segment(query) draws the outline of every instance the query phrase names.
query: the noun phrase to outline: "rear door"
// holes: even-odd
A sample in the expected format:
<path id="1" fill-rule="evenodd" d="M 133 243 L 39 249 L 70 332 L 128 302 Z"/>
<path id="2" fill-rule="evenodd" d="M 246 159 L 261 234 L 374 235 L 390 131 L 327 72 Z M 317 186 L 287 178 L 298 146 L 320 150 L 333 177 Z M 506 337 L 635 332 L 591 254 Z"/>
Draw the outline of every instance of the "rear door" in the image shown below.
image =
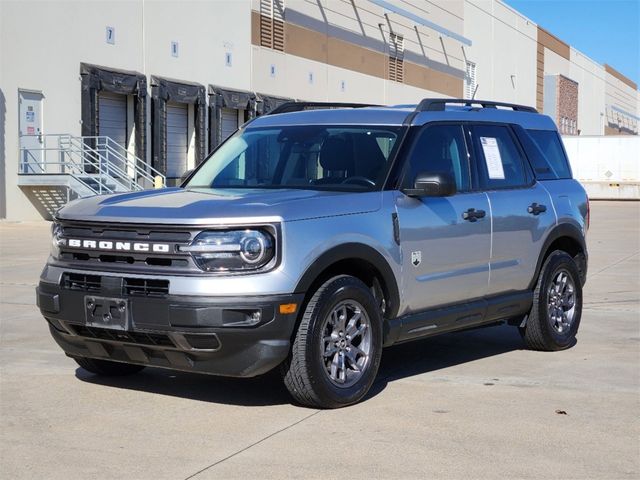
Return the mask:
<path id="1" fill-rule="evenodd" d="M 455 195 L 444 197 L 411 198 L 401 194 L 397 199 L 396 206 L 399 223 L 402 257 L 402 286 L 409 309 L 414 312 L 436 306 L 457 303 L 483 297 L 487 291 L 489 275 L 488 270 L 491 235 L 488 197 L 484 193 L 472 190 L 468 154 L 463 127 L 455 124 L 428 125 L 418 132 L 409 156 L 409 167 L 402 184 L 409 187 L 418 172 L 448 172 L 455 178 L 458 191 Z M 464 214 L 471 211 L 478 216 Z"/>
<path id="2" fill-rule="evenodd" d="M 522 291 L 527 289 L 534 275 L 538 258 L 546 232 L 555 224 L 555 216 L 548 193 L 534 178 L 523 151 L 509 125 L 488 125 L 475 125 L 471 129 L 476 160 L 475 164 L 481 188 L 487 193 L 490 202 L 492 230 L 492 241 L 490 261 L 490 278 L 488 291 L 489 295 L 512 291 Z"/>

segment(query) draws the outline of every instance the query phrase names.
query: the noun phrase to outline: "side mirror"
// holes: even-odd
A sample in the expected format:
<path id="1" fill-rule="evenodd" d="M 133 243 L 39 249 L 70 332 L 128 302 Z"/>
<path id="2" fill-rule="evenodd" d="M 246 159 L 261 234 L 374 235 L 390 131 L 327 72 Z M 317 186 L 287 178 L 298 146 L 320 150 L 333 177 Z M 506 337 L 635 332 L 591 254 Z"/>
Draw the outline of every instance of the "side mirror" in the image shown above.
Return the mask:
<path id="1" fill-rule="evenodd" d="M 189 169 L 191 170 L 187 170 L 180 178 L 180 185 L 182 185 L 187 180 L 189 176 L 193 173 L 194 169 Z"/>
<path id="2" fill-rule="evenodd" d="M 456 187 L 455 180 L 451 174 L 443 172 L 421 172 L 416 175 L 414 182 L 414 187 L 409 189 L 403 189 L 403 193 L 411 197 L 437 197 L 450 196 L 456 194 Z"/>

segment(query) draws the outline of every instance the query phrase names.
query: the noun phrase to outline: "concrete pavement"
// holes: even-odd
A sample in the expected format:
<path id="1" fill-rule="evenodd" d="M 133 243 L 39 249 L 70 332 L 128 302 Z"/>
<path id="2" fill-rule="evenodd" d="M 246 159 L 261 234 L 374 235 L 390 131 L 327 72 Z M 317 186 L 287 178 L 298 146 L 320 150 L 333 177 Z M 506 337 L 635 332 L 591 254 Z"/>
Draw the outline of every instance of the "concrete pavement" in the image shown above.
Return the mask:
<path id="1" fill-rule="evenodd" d="M 134 478 L 145 479 L 226 478 L 526 478 L 640 478 L 640 203 L 593 202 L 589 237 L 590 265 L 582 322 L 576 346 L 564 352 L 546 353 L 525 351 L 516 329 L 502 326 L 447 335 L 384 350 L 381 372 L 370 397 L 361 404 L 336 411 L 320 411 L 293 406 L 276 373 L 253 379 L 226 379 L 151 369 L 129 378 L 101 379 L 88 374 L 64 355 L 51 338 L 34 304 L 34 288 L 49 248 L 48 223 L 0 223 L 0 478 Z"/>

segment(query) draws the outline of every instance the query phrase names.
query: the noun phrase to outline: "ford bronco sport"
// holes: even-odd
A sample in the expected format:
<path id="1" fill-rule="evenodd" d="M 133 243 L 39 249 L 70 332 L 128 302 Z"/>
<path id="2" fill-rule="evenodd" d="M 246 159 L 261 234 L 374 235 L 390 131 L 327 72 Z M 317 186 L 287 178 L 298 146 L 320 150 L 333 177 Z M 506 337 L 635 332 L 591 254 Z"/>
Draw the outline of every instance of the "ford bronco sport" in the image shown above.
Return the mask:
<path id="1" fill-rule="evenodd" d="M 552 120 L 529 107 L 476 100 L 426 99 L 416 106 L 383 107 L 331 104 L 289 103 L 244 125 L 190 174 L 180 187 L 78 199 L 60 210 L 52 226 L 52 251 L 37 288 L 38 304 L 58 345 L 83 368 L 98 375 L 128 375 L 149 366 L 219 375 L 251 377 L 279 367 L 291 396 L 304 405 L 329 408 L 345 406 L 363 399 L 374 382 L 384 347 L 437 334 L 501 322 L 516 325 L 529 349 L 559 350 L 572 346 L 579 326 L 587 264 L 585 237 L 589 220 L 588 196 L 573 178 L 563 145 Z"/>

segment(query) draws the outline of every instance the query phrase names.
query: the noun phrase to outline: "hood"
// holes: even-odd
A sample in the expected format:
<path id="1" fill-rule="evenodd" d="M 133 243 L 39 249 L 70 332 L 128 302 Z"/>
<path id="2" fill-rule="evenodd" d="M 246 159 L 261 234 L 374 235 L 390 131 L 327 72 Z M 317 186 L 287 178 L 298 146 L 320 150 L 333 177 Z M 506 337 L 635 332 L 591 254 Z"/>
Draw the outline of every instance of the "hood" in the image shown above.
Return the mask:
<path id="1" fill-rule="evenodd" d="M 382 192 L 351 193 L 288 189 L 198 189 L 166 188 L 155 190 L 88 197 L 76 200 L 59 210 L 56 216 L 60 219 L 122 223 L 177 224 L 189 225 L 225 223 L 229 224 L 252 223 L 268 221 L 292 221 L 323 217 L 355 214 L 374 211 L 381 207 Z"/>

